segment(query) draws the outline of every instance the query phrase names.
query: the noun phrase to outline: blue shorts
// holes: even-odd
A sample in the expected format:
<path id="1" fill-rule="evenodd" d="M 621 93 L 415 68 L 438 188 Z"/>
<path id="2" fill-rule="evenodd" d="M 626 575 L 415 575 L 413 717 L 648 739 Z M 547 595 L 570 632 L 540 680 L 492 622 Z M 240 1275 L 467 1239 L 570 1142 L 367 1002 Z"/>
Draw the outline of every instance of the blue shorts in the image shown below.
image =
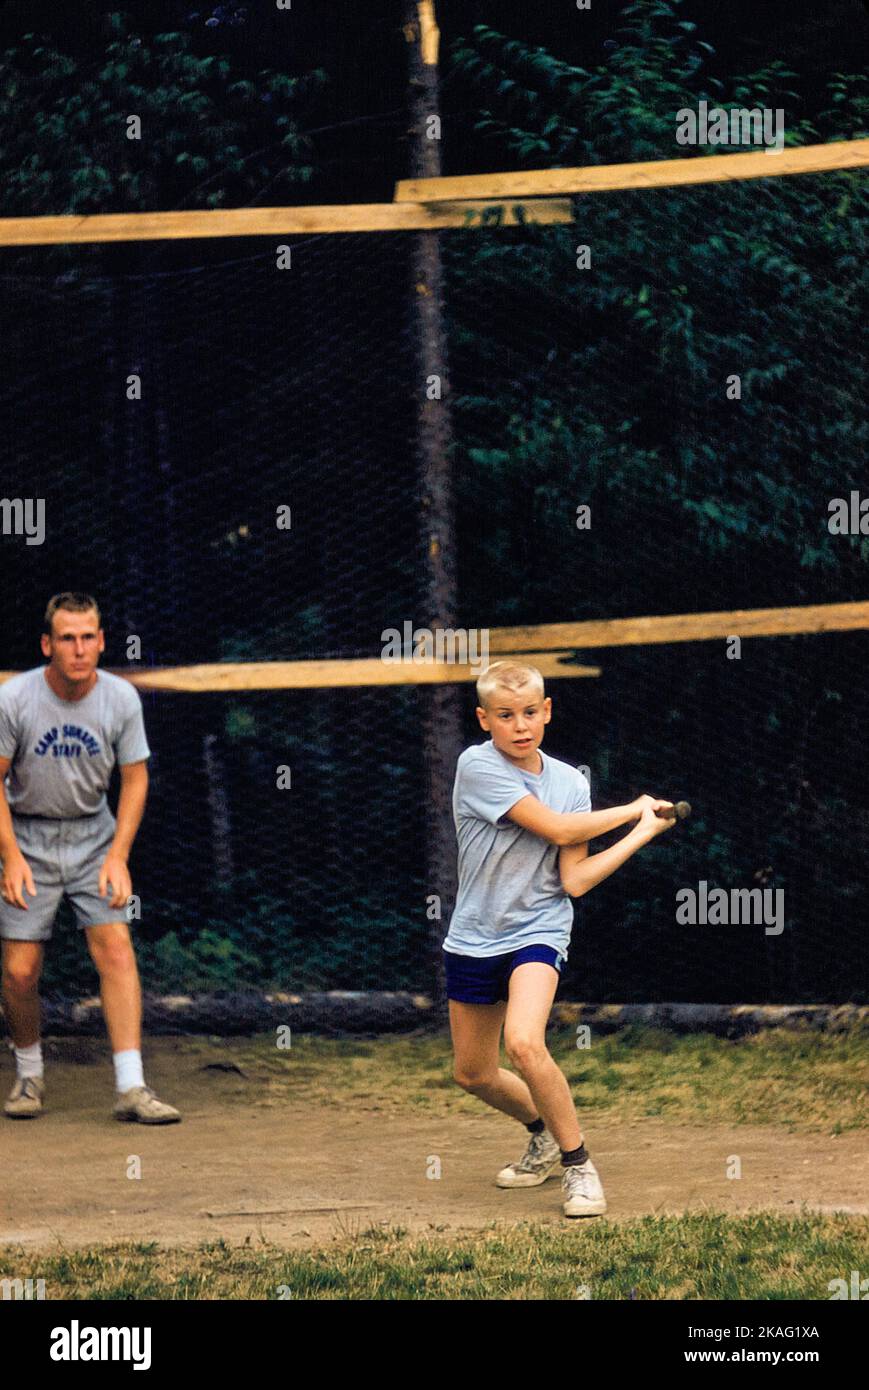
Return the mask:
<path id="1" fill-rule="evenodd" d="M 533 944 L 508 953 L 485 957 L 473 957 L 444 950 L 447 997 L 458 1002 L 473 1004 L 492 1004 L 507 1001 L 509 980 L 513 970 L 519 965 L 530 962 L 541 962 L 551 965 L 560 973 L 564 959 L 555 948 L 544 944 Z"/>

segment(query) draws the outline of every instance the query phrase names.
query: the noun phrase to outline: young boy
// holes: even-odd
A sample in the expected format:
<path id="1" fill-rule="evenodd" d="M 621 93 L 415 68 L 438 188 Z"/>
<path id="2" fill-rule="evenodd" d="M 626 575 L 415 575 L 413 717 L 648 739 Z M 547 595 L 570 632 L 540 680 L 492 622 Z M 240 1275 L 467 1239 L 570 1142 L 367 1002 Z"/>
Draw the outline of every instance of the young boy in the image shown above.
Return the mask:
<path id="1" fill-rule="evenodd" d="M 458 839 L 458 894 L 444 948 L 456 1082 L 469 1092 L 524 1124 L 531 1137 L 523 1157 L 500 1171 L 495 1180 L 500 1187 L 539 1186 L 561 1166 L 565 1216 L 599 1216 L 607 1207 L 598 1173 L 588 1155 L 567 1080 L 545 1047 L 545 1030 L 569 942 L 573 918 L 570 898 L 583 895 L 618 869 L 635 852 L 674 823 L 654 813 L 673 804 L 647 796 L 606 811 L 592 812 L 588 782 L 576 768 L 539 751 L 552 708 L 539 670 L 523 664 L 496 662 L 477 681 L 477 719 L 490 740 L 467 748 L 458 758 L 452 810 Z M 588 841 L 630 821 L 638 822 L 614 847 L 588 857 Z M 502 1026 L 507 1054 L 518 1075 L 499 1067 Z"/>
<path id="2" fill-rule="evenodd" d="M 46 609 L 41 646 L 48 663 L 14 677 L 0 687 L 0 921 L 3 1007 L 16 1056 L 16 1080 L 3 1112 L 9 1119 L 32 1119 L 42 1114 L 44 1090 L 38 987 L 44 952 L 62 896 L 68 896 L 100 977 L 103 1011 L 112 1046 L 117 1095 L 113 1114 L 119 1120 L 153 1124 L 178 1123 L 181 1115 L 145 1085 L 141 1054 L 141 991 L 125 906 L 132 891 L 127 859 L 144 812 L 148 785 L 147 760 L 150 756 L 138 693 L 127 681 L 97 669 L 105 641 L 98 606 L 90 595 L 66 592 L 53 596 Z M 106 792 L 115 763 L 121 768 L 117 821 L 107 803 Z"/>

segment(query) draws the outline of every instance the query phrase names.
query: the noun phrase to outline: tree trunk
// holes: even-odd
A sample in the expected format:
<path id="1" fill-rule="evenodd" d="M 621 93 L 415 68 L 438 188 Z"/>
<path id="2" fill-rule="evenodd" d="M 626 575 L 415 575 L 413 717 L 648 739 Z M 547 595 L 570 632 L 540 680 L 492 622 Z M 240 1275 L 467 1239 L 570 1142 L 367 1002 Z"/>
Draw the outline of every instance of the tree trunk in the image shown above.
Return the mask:
<path id="1" fill-rule="evenodd" d="M 418 466 L 424 527 L 425 609 L 421 625 L 433 629 L 455 627 L 457 603 L 457 578 L 447 343 L 443 315 L 443 272 L 437 231 L 418 233 L 414 245 L 411 294 L 417 352 L 418 432 Z M 444 986 L 441 944 L 456 892 L 456 848 L 451 803 L 456 760 L 461 750 L 461 688 L 453 683 L 419 691 L 423 710 L 423 740 L 428 796 L 427 857 L 427 894 L 439 895 L 442 919 L 433 921 L 430 942 L 436 997 L 443 1002 Z M 411 140 L 410 178 L 441 176 L 440 139 L 430 137 L 430 124 L 440 116 L 437 57 L 437 33 L 431 0 L 404 0 L 404 33 L 409 45 Z M 431 376 L 440 378 L 440 399 L 428 400 L 426 385 Z"/>
<path id="2" fill-rule="evenodd" d="M 221 888 L 230 888 L 234 877 L 231 820 L 224 765 L 217 746 L 217 736 L 211 732 L 203 737 L 203 760 L 206 778 L 207 801 L 211 828 L 211 844 L 213 849 L 215 882 Z"/>

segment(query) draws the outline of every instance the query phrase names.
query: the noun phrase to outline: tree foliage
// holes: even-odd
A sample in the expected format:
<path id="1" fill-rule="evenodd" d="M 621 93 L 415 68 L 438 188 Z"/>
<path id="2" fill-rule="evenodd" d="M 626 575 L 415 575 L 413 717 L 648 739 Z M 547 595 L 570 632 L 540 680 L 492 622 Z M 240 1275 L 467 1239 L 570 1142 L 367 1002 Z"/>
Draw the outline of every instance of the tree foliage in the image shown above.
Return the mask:
<path id="1" fill-rule="evenodd" d="M 725 598 L 714 569 L 727 556 L 739 592 L 752 557 L 758 603 L 765 587 L 795 601 L 813 589 L 806 572 L 824 571 L 846 596 L 861 592 L 869 550 L 866 537 L 832 538 L 827 529 L 826 499 L 860 477 L 866 437 L 860 340 L 866 199 L 858 174 L 844 172 L 691 188 L 593 195 L 576 200 L 576 226 L 444 240 L 451 278 L 460 469 L 471 497 L 480 478 L 498 486 L 491 496 L 495 515 L 505 519 L 482 544 L 493 564 L 506 535 L 525 561 L 528 540 L 511 524 L 513 488 L 521 487 L 546 552 L 572 573 L 577 540 L 566 523 L 578 502 L 617 498 L 625 536 L 664 522 L 674 543 L 686 542 L 706 567 L 698 581 L 711 597 Z M 702 79 L 703 46 L 669 0 L 638 0 L 624 9 L 623 40 L 608 66 L 587 73 L 484 26 L 458 44 L 452 60 L 485 108 L 478 124 L 511 160 L 545 167 L 674 158 L 676 112 L 705 98 L 722 105 L 786 105 L 785 68 L 776 64 L 711 92 Z M 636 574 L 630 564 L 613 575 L 611 533 L 593 526 L 583 546 L 584 591 L 595 611 L 636 612 Z M 787 142 L 852 137 L 865 113 L 865 82 L 843 74 L 833 80 L 823 132 L 803 121 L 787 125 Z M 550 604 L 543 587 L 512 601 L 540 613 Z M 741 400 L 728 400 L 725 383 L 733 373 L 741 379 Z M 577 243 L 589 246 L 591 267 L 577 269 Z"/>
<path id="2" fill-rule="evenodd" d="M 303 131 L 305 106 L 327 79 L 320 68 L 298 77 L 265 67 L 249 79 L 224 55 L 197 56 L 190 33 L 169 31 L 143 40 L 123 11 L 106 15 L 104 49 L 83 62 L 45 35 L 27 33 L 0 57 L 0 209 L 4 216 L 72 215 L 244 206 L 263 200 L 285 201 L 311 180 L 313 147 Z M 130 138 L 130 117 L 139 117 L 142 138 Z"/>

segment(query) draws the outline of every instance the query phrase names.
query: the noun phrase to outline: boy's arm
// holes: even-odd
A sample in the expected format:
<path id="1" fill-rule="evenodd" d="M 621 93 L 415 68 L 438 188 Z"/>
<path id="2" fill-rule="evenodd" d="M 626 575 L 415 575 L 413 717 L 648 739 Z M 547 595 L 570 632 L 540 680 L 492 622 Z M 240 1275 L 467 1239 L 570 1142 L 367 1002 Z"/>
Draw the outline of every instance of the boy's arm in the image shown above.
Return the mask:
<path id="1" fill-rule="evenodd" d="M 638 797 L 634 802 L 600 811 L 559 813 L 542 803 L 532 792 L 518 801 L 506 814 L 513 822 L 556 845 L 562 846 L 583 843 L 616 829 L 628 822 L 640 818 L 646 805 L 653 807 L 669 804 L 646 795 Z"/>
<path id="2" fill-rule="evenodd" d="M 559 873 L 564 890 L 572 897 L 582 896 L 608 877 L 626 862 L 636 851 L 675 824 L 675 819 L 657 817 L 654 806 L 663 807 L 671 804 L 649 798 L 651 805 L 644 807 L 638 824 L 616 844 L 589 857 L 587 844 L 570 845 L 562 848 L 559 854 Z"/>

